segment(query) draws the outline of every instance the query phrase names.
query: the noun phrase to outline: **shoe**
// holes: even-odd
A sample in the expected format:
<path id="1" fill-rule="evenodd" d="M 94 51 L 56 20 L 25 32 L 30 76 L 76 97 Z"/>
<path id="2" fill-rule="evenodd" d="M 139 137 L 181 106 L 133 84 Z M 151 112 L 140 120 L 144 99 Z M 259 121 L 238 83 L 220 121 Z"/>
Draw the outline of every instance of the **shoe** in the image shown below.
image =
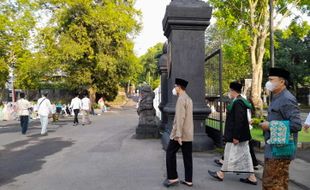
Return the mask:
<path id="1" fill-rule="evenodd" d="M 223 181 L 223 179 L 218 176 L 217 173 L 217 172 L 212 171 L 208 170 L 209 175 L 220 181 Z"/>
<path id="2" fill-rule="evenodd" d="M 189 187 L 192 187 L 193 185 L 193 183 L 186 182 L 185 180 L 181 180 L 180 183 Z"/>
<path id="3" fill-rule="evenodd" d="M 214 161 L 218 166 L 222 166 L 223 165 L 220 161 L 219 159 L 215 159 Z"/>
<path id="4" fill-rule="evenodd" d="M 40 135 L 42 136 L 47 136 L 49 134 L 46 132 L 42 134 Z"/>
<path id="5" fill-rule="evenodd" d="M 240 178 L 240 182 L 249 184 L 253 185 L 257 185 L 257 181 L 253 182 L 255 181 L 252 181 L 247 178 Z"/>
<path id="6" fill-rule="evenodd" d="M 172 182 L 171 183 L 169 179 L 166 179 L 163 183 L 164 186 L 168 188 L 168 187 L 177 185 L 179 182 L 179 181 Z"/>

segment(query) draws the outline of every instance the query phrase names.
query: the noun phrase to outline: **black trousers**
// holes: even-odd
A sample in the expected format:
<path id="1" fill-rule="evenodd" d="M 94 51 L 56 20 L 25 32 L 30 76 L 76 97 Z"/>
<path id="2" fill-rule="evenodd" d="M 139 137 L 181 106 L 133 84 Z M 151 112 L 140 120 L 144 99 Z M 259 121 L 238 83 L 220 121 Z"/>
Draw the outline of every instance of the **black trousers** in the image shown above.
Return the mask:
<path id="1" fill-rule="evenodd" d="M 258 166 L 258 161 L 255 154 L 254 149 L 254 141 L 252 140 L 250 140 L 249 143 L 250 152 L 253 163 L 253 166 Z"/>
<path id="2" fill-rule="evenodd" d="M 78 124 L 79 123 L 78 119 L 79 109 L 75 109 L 73 110 L 74 112 L 74 124 Z"/>
<path id="3" fill-rule="evenodd" d="M 20 122 L 22 130 L 22 134 L 26 134 L 28 127 L 29 120 L 29 116 L 20 116 Z"/>
<path id="4" fill-rule="evenodd" d="M 167 178 L 171 180 L 174 179 L 178 178 L 177 167 L 176 154 L 180 147 L 181 147 L 183 156 L 183 160 L 185 171 L 185 181 L 190 182 L 192 182 L 193 169 L 192 152 L 192 142 L 182 142 L 182 146 L 176 141 L 174 140 L 170 140 L 170 141 L 167 148 L 166 155 Z"/>

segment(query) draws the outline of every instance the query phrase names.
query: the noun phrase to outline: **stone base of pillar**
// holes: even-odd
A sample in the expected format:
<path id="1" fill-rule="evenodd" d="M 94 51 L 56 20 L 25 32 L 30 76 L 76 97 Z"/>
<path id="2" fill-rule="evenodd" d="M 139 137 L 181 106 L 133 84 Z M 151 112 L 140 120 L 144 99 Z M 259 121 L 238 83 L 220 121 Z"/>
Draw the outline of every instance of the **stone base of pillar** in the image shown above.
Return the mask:
<path id="1" fill-rule="evenodd" d="M 161 141 L 163 149 L 166 150 L 167 150 L 168 145 L 170 140 L 170 135 L 166 130 L 163 134 L 162 132 L 161 139 Z"/>
<path id="2" fill-rule="evenodd" d="M 138 127 L 136 129 L 136 133 L 135 138 L 140 139 L 158 138 L 160 137 L 159 131 L 159 127 L 156 125 L 138 125 Z"/>
<path id="3" fill-rule="evenodd" d="M 194 135 L 193 148 L 193 152 L 201 152 L 209 150 L 213 150 L 215 148 L 214 141 L 209 137 L 205 134 L 196 134 Z M 161 136 L 161 141 L 163 149 L 166 150 L 170 140 L 170 135 L 169 133 L 165 131 Z"/>
<path id="4" fill-rule="evenodd" d="M 209 150 L 213 150 L 215 148 L 213 140 L 205 134 L 201 133 L 203 134 L 194 134 L 193 149 L 194 152 L 200 152 Z"/>

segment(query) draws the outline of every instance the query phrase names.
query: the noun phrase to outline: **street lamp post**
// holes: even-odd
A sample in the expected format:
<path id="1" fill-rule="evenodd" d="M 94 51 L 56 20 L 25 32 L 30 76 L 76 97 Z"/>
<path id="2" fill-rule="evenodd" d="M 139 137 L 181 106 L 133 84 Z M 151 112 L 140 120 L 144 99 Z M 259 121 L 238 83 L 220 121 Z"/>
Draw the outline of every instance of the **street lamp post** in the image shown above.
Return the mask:
<path id="1" fill-rule="evenodd" d="M 272 69 L 275 65 L 274 60 L 274 40 L 273 25 L 273 0 L 269 0 L 270 16 L 270 20 L 269 18 L 270 24 L 270 67 L 272 67 Z"/>

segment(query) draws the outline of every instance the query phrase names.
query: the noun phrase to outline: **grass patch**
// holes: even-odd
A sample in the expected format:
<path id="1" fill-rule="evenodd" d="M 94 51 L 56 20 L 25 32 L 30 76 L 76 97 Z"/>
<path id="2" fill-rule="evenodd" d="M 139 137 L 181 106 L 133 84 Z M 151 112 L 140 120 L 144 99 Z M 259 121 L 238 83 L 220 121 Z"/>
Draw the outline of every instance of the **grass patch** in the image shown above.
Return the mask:
<path id="1" fill-rule="evenodd" d="M 252 138 L 255 140 L 262 142 L 264 141 L 263 131 L 261 129 L 257 128 L 252 128 L 254 129 L 250 130 Z"/>
<path id="2" fill-rule="evenodd" d="M 307 133 L 303 130 L 299 132 L 298 141 L 301 142 L 310 142 L 310 132 Z"/>
<path id="3" fill-rule="evenodd" d="M 220 121 L 214 120 L 209 118 L 205 120 L 205 125 L 209 126 L 210 127 L 215 129 L 220 130 Z M 224 129 L 224 122 L 222 125 Z"/>
<path id="4" fill-rule="evenodd" d="M 264 138 L 262 130 L 258 128 L 253 128 L 251 131 L 252 138 L 258 141 L 263 142 L 264 140 Z M 303 130 L 298 133 L 298 142 L 310 142 L 310 132 L 308 133 L 304 132 L 306 131 L 303 131 Z"/>
<path id="5" fill-rule="evenodd" d="M 251 135 L 253 139 L 258 141 L 263 142 L 264 140 L 263 131 L 259 128 L 254 127 L 251 131 Z M 205 125 L 215 129 L 220 130 L 220 122 L 209 118 L 205 120 Z M 303 130 L 298 133 L 298 141 L 301 142 L 310 142 L 310 132 L 307 133 Z M 223 124 L 223 131 L 224 129 L 224 122 Z"/>

